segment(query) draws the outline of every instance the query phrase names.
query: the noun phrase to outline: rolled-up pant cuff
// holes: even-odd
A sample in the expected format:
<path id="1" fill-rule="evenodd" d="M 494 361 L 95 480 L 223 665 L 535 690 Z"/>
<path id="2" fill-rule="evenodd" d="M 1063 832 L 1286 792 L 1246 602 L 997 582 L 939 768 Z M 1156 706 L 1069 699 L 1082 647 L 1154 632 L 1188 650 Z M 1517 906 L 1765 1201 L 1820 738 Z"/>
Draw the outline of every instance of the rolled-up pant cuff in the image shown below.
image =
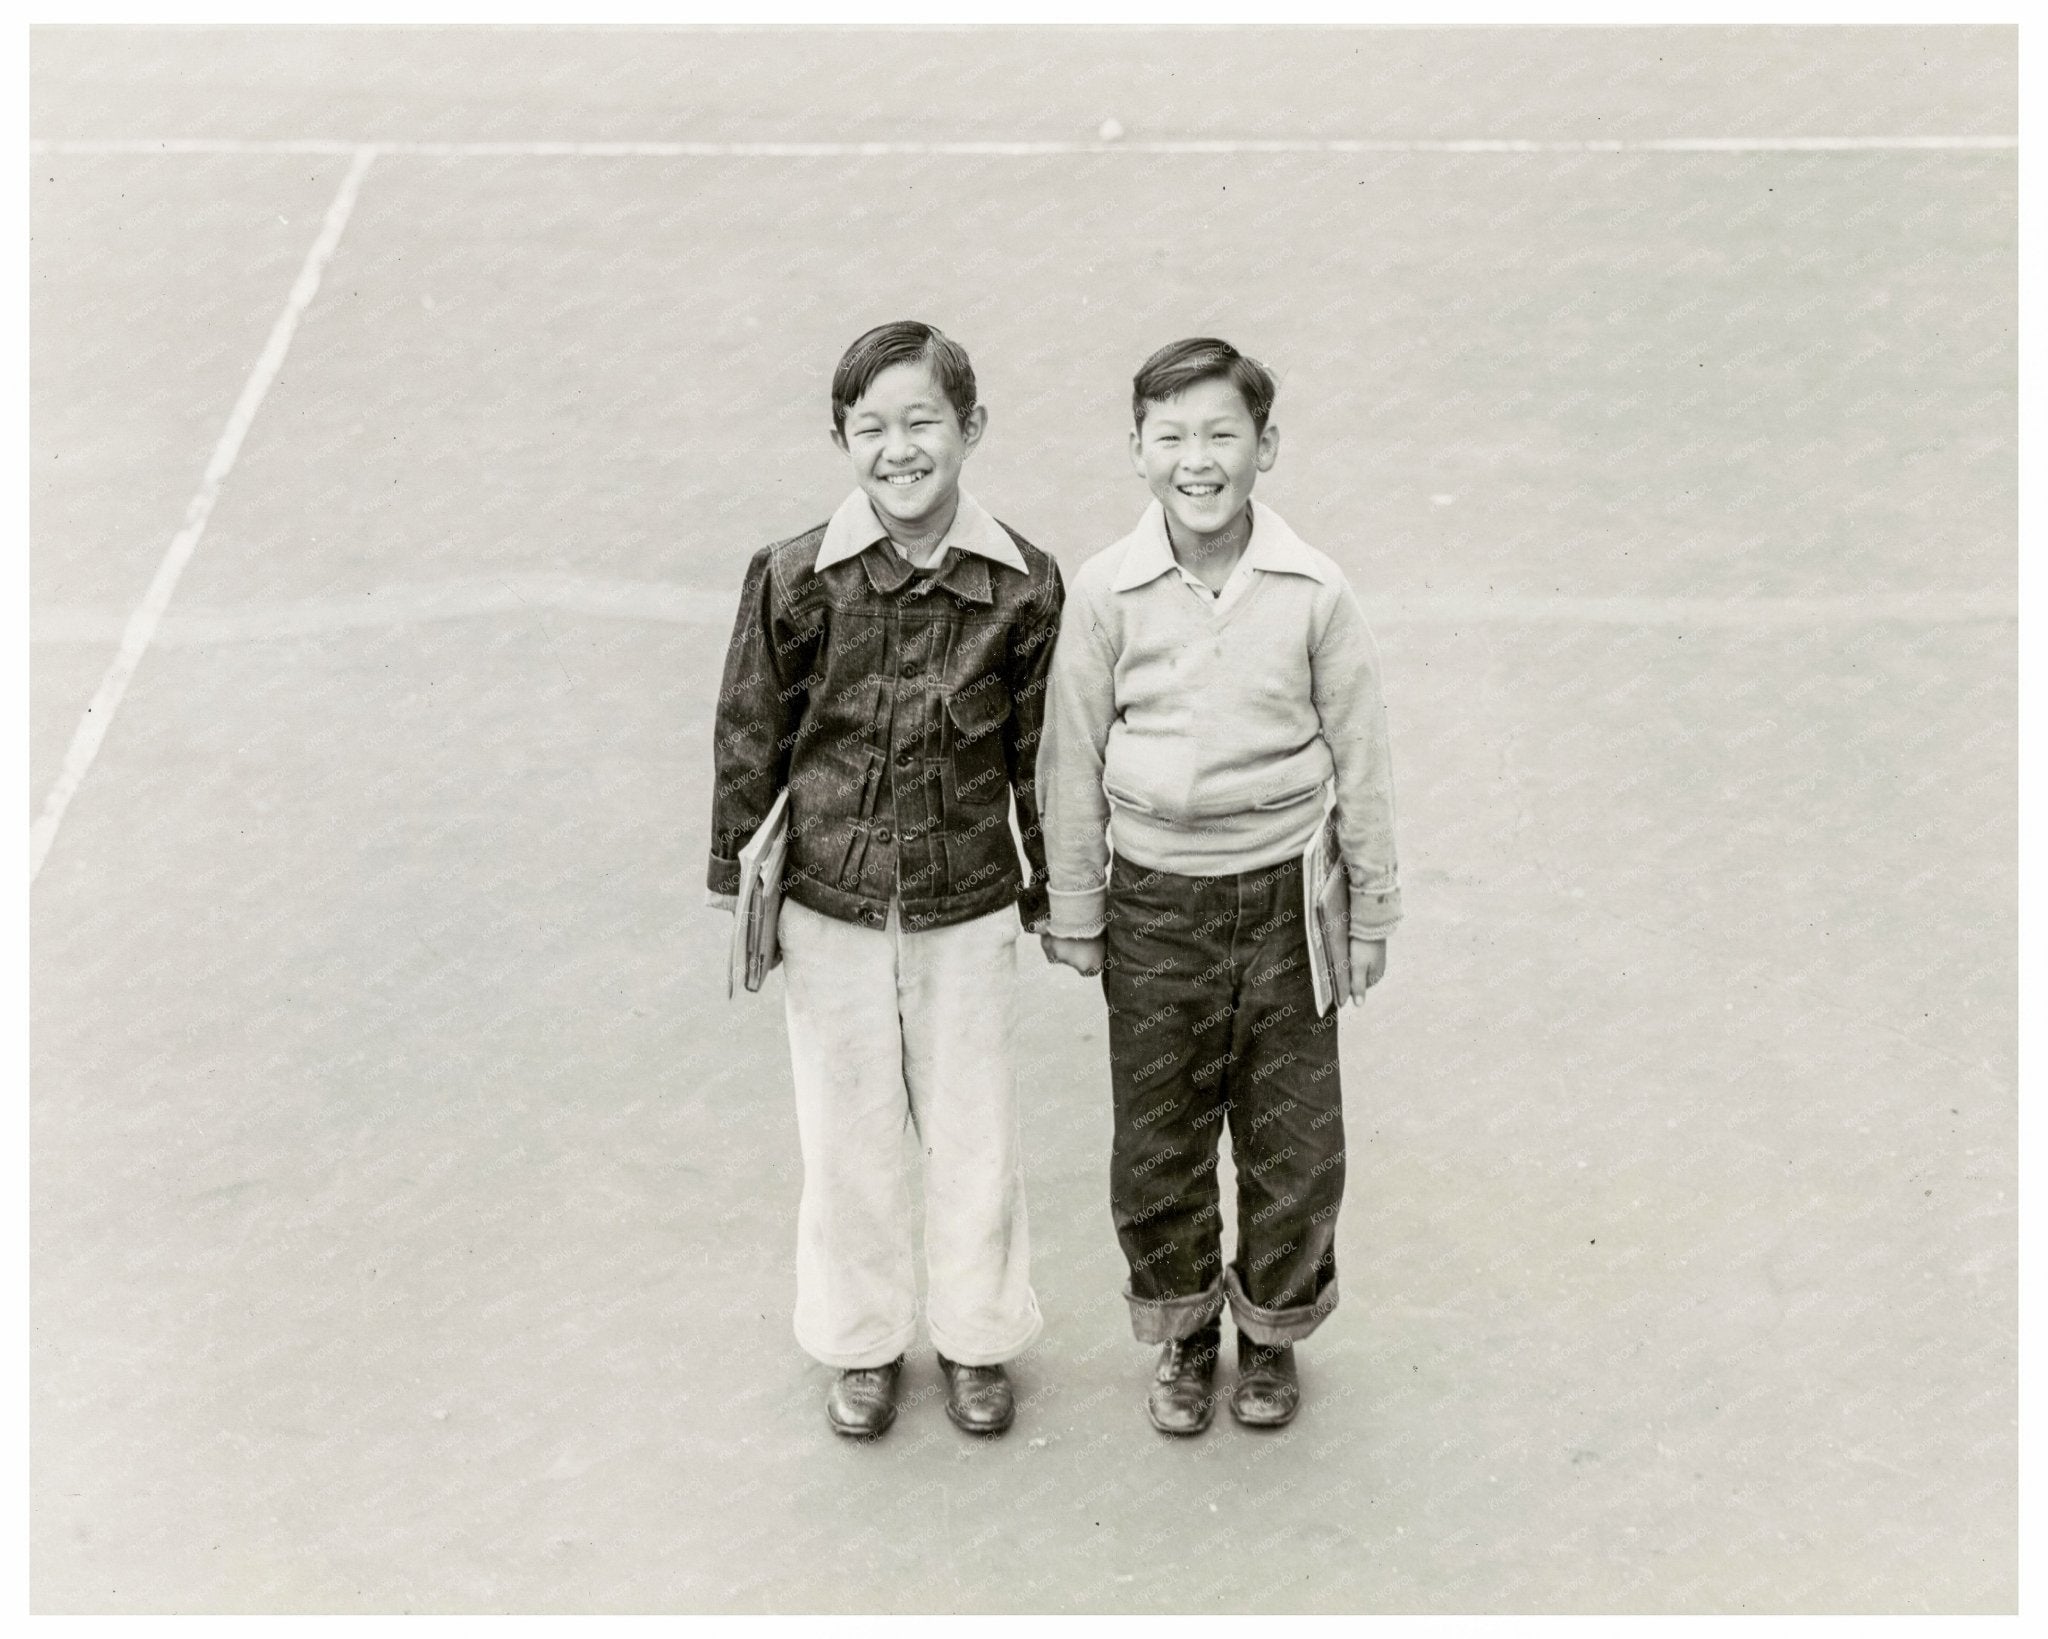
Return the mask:
<path id="1" fill-rule="evenodd" d="M 1213 1282 L 1201 1292 L 1193 1295 L 1156 1299 L 1139 1298 L 1127 1283 L 1123 1292 L 1130 1310 L 1135 1338 L 1142 1343 L 1161 1344 L 1189 1337 L 1220 1316 L 1224 1303 L 1222 1283 Z"/>
<path id="2" fill-rule="evenodd" d="M 1254 1305 L 1245 1294 L 1234 1268 L 1226 1268 L 1222 1281 L 1237 1330 L 1262 1346 L 1290 1344 L 1309 1336 L 1338 1304 L 1338 1286 L 1333 1277 L 1311 1304 L 1283 1309 L 1268 1309 Z"/>
<path id="3" fill-rule="evenodd" d="M 1025 1328 L 1010 1340 L 991 1342 L 986 1338 L 962 1341 L 945 1332 L 937 1323 L 929 1323 L 931 1341 L 936 1352 L 958 1365 L 985 1366 L 1005 1364 L 1024 1354 L 1038 1341 L 1043 1329 L 1043 1321 L 1034 1296 L 1026 1292 L 1032 1304 Z"/>
<path id="4" fill-rule="evenodd" d="M 805 1337 L 800 1328 L 795 1333 L 798 1344 L 813 1359 L 825 1366 L 839 1370 L 866 1369 L 882 1366 L 904 1355 L 915 1338 L 915 1330 L 912 1326 L 901 1331 L 882 1343 L 864 1348 L 838 1349 L 822 1346 Z"/>

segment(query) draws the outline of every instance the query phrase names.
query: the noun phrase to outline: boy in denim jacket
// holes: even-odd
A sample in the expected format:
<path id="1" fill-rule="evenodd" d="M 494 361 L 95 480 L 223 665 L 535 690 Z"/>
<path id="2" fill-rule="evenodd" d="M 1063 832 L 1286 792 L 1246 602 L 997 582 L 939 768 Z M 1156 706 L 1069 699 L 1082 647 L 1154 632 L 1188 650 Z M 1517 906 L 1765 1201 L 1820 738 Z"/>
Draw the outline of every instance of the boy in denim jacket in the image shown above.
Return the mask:
<path id="1" fill-rule="evenodd" d="M 804 1179 L 798 1217 L 795 1337 L 812 1357 L 839 1370 L 826 1402 L 832 1428 L 853 1437 L 879 1436 L 893 1421 L 902 1358 L 917 1329 L 909 1181 L 901 1139 L 909 1122 L 923 1148 L 929 1332 L 948 1383 L 948 1415 L 968 1432 L 999 1433 L 1011 1423 L 1014 1401 L 1003 1365 L 1035 1341 L 1042 1323 L 1031 1281 L 1013 1060 L 1015 939 L 1045 915 L 1045 865 L 1035 798 L 1034 756 L 1064 589 L 1054 560 L 993 519 L 958 484 L 987 423 L 966 352 L 930 325 L 902 321 L 867 332 L 842 357 L 832 383 L 833 441 L 851 462 L 857 486 L 826 524 L 756 552 L 746 574 L 717 713 L 710 895 L 731 908 L 741 850 L 786 785 L 791 829 L 779 933 Z M 1009 819 L 1014 798 L 1030 875 L 1021 872 Z"/>
<path id="2" fill-rule="evenodd" d="M 1350 981 L 1357 997 L 1379 980 L 1399 910 L 1387 736 L 1375 645 L 1341 570 L 1250 494 L 1279 451 L 1271 374 L 1225 342 L 1199 337 L 1160 349 L 1134 378 L 1132 460 L 1156 498 L 1134 532 L 1085 564 L 1064 612 L 1038 769 L 1051 872 L 1047 957 L 1102 976 L 1109 1017 L 1113 1099 L 1112 1214 L 1130 1272 L 1126 1295 L 1138 1339 L 1163 1345 L 1147 1410 L 1162 1433 L 1197 1434 L 1209 1425 L 1222 1307 L 1231 1308 L 1239 1343 L 1231 1411 L 1246 1426 L 1277 1427 L 1293 1419 L 1301 1397 L 1292 1344 L 1312 1333 L 1338 1302 L 1333 1240 L 1345 1169 L 1336 1012 L 1319 1018 L 1306 957 L 1301 855 L 1322 824 L 1333 784 L 1338 840 L 1351 891 Z M 1227 1122 L 1237 1180 L 1237 1254 L 1223 1266 L 1216 1153 Z"/>

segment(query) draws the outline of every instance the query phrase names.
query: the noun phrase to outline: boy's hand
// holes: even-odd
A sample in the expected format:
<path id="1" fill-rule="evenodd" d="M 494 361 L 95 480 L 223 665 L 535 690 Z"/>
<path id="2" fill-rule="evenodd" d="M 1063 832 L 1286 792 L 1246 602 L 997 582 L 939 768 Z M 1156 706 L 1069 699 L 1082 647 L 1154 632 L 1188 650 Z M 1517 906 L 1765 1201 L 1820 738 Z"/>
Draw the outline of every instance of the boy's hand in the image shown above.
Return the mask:
<path id="1" fill-rule="evenodd" d="M 1041 935 L 1041 947 L 1048 962 L 1065 964 L 1084 976 L 1092 976 L 1101 972 L 1106 958 L 1106 936 L 1100 935 L 1089 938 L 1068 938 L 1046 933 Z"/>
<path id="2" fill-rule="evenodd" d="M 1350 945 L 1351 1005 L 1361 1003 L 1366 992 L 1383 977 L 1386 965 L 1386 940 L 1353 940 Z"/>

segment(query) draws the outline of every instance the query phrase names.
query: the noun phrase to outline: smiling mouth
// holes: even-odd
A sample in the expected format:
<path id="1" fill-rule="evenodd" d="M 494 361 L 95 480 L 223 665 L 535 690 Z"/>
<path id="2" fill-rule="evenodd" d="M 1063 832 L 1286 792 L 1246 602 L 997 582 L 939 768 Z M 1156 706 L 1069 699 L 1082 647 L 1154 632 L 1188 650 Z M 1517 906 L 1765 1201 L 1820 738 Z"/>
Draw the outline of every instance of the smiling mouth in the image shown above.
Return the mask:
<path id="1" fill-rule="evenodd" d="M 907 488 L 929 476 L 928 472 L 920 471 L 911 473 L 882 475 L 882 481 L 892 487 Z"/>
<path id="2" fill-rule="evenodd" d="M 1184 484 L 1176 486 L 1180 493 L 1194 499 L 1204 499 L 1213 498 L 1224 490 L 1222 484 Z"/>

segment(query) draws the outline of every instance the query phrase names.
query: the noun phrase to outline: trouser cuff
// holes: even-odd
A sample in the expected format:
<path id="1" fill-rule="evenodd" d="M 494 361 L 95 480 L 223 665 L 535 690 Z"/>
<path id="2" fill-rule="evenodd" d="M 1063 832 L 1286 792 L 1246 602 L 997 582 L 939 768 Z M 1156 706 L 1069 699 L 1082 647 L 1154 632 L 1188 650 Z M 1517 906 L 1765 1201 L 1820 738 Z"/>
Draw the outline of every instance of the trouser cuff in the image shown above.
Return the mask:
<path id="1" fill-rule="evenodd" d="M 904 1355 L 915 1337 L 915 1326 L 905 1329 L 883 1343 L 863 1348 L 835 1348 L 821 1345 L 805 1337 L 801 1329 L 796 1332 L 797 1342 L 810 1357 L 822 1365 L 839 1370 L 866 1369 L 882 1366 Z"/>
<path id="2" fill-rule="evenodd" d="M 1293 1343 L 1309 1336 L 1338 1304 L 1338 1288 L 1334 1276 L 1311 1304 L 1283 1309 L 1262 1308 L 1250 1302 L 1244 1291 L 1234 1268 L 1225 1269 L 1223 1283 L 1237 1330 L 1259 1345 L 1273 1346 Z"/>
<path id="3" fill-rule="evenodd" d="M 1123 1293 L 1129 1306 L 1135 1338 L 1142 1343 L 1161 1344 L 1189 1337 L 1220 1316 L 1223 1306 L 1223 1290 L 1220 1282 L 1213 1282 L 1200 1293 L 1188 1296 L 1154 1299 L 1137 1297 L 1127 1282 Z"/>
<path id="4" fill-rule="evenodd" d="M 958 1366 L 988 1366 L 1005 1364 L 1024 1354 L 1038 1341 L 1043 1329 L 1043 1320 L 1034 1297 L 1030 1313 L 1022 1330 L 1011 1340 L 990 1345 L 987 1341 L 962 1343 L 955 1347 L 957 1340 L 947 1335 L 934 1323 L 929 1328 L 934 1350 Z"/>

